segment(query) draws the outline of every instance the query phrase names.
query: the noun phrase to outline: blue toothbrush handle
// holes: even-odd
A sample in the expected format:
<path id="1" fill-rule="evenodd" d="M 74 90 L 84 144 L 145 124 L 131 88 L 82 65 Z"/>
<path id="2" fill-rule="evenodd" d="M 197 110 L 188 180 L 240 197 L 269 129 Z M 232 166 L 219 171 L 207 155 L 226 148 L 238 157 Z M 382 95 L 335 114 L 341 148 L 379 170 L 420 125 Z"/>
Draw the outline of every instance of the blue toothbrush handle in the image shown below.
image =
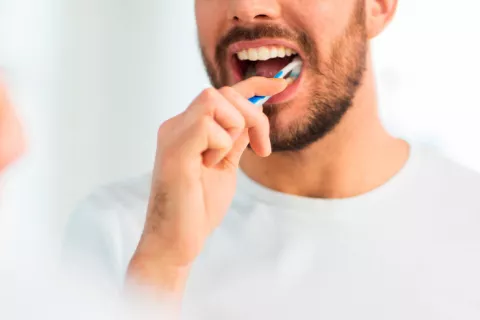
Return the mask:
<path id="1" fill-rule="evenodd" d="M 251 103 L 256 104 L 260 101 L 265 99 L 267 97 L 263 96 L 255 96 L 253 97 L 248 99 Z"/>

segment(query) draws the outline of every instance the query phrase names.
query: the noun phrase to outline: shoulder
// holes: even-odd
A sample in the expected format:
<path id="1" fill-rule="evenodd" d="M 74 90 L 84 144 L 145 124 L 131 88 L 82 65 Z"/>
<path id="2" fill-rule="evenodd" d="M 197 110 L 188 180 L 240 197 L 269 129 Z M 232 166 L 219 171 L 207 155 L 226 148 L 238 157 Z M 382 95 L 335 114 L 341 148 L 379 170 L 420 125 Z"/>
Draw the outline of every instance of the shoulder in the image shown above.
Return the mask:
<path id="1" fill-rule="evenodd" d="M 480 173 L 457 162 L 443 154 L 439 151 L 433 148 L 425 146 L 415 146 L 412 152 L 418 175 L 425 178 L 430 181 L 441 183 L 445 183 L 451 187 L 460 187 L 460 190 L 464 190 L 471 186 L 480 186 Z M 478 188 L 476 191 L 480 191 Z"/>
<path id="2" fill-rule="evenodd" d="M 144 175 L 139 177 L 133 178 L 101 187 L 96 190 L 79 203 L 70 218 L 70 226 L 73 228 L 77 227 L 82 228 L 86 224 L 90 228 L 105 228 L 112 229 L 116 227 L 124 228 L 128 227 L 143 226 L 147 208 L 150 189 L 150 175 Z"/>
<path id="3" fill-rule="evenodd" d="M 454 208 L 463 212 L 476 213 L 480 213 L 480 173 L 457 162 L 451 159 L 437 150 L 423 146 L 417 146 L 412 149 L 412 155 L 408 177 L 408 185 L 411 191 L 416 192 L 418 197 L 421 197 L 439 206 L 443 206 L 446 208 Z"/>
<path id="4" fill-rule="evenodd" d="M 97 211 L 125 210 L 134 209 L 145 204 L 148 200 L 150 189 L 151 175 L 144 175 L 139 177 L 133 178 L 103 186 L 93 192 L 81 202 L 79 207 L 82 209 L 93 209 Z"/>
<path id="5" fill-rule="evenodd" d="M 69 217 L 63 241 L 63 256 L 64 260 L 83 261 L 92 261 L 106 272 L 117 278 L 113 281 L 121 281 L 126 266 L 141 236 L 146 215 L 150 186 L 150 174 L 116 183 L 99 188 L 83 200 Z"/>

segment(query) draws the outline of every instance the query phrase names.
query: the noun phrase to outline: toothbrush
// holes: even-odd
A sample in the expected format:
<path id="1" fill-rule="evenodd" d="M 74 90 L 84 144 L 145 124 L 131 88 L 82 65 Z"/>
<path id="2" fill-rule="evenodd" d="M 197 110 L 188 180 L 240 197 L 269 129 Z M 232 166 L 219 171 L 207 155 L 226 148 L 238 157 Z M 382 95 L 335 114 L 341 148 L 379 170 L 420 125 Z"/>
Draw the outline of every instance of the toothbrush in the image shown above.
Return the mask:
<path id="1" fill-rule="evenodd" d="M 299 76 L 301 71 L 302 63 L 301 59 L 297 56 L 295 59 L 284 68 L 275 75 L 274 78 L 280 79 L 285 77 L 290 74 L 290 78 L 297 79 Z M 262 105 L 268 101 L 271 97 L 272 96 L 255 96 L 247 100 L 256 105 Z"/>

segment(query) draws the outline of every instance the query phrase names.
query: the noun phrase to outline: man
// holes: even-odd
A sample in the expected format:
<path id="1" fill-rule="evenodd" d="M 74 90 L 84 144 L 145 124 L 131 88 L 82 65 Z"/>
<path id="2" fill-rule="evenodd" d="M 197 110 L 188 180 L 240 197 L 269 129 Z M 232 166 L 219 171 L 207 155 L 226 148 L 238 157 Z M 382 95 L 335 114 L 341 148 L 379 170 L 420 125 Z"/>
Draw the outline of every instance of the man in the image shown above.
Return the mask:
<path id="1" fill-rule="evenodd" d="M 159 130 L 156 160 L 152 176 L 109 187 L 92 196 L 73 217 L 67 235 L 67 249 L 96 254 L 103 259 L 105 267 L 120 280 L 127 274 L 134 280 L 181 299 L 224 310 L 226 318 L 231 318 L 235 306 L 244 306 L 246 310 L 271 307 L 286 317 L 290 308 L 320 319 L 474 319 L 480 315 L 480 233 L 479 203 L 480 177 L 427 149 L 393 137 L 383 128 L 378 115 L 370 40 L 382 32 L 394 16 L 397 0 L 256 0 L 197 0 L 195 5 L 199 38 L 205 64 L 214 88 L 203 91 L 184 112 L 164 123 Z M 303 60 L 302 74 L 294 83 L 269 78 L 297 55 Z M 246 100 L 255 95 L 275 96 L 259 109 Z M 283 303 L 269 305 L 274 299 Z"/>

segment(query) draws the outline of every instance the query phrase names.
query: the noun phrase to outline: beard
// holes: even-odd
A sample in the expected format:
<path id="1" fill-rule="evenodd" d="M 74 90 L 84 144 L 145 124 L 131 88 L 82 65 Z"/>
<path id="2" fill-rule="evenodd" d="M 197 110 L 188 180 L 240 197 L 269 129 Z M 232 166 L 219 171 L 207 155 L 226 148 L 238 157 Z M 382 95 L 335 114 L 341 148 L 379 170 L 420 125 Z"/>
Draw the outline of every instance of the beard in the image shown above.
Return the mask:
<path id="1" fill-rule="evenodd" d="M 266 103 L 262 109 L 269 119 L 270 125 L 270 136 L 273 152 L 301 151 L 321 139 L 334 130 L 351 106 L 366 69 L 367 50 L 368 46 L 367 41 L 364 0 L 358 0 L 349 22 L 342 35 L 334 40 L 326 57 L 318 53 L 316 42 L 308 34 L 300 30 L 293 32 L 274 25 L 264 24 L 258 25 L 253 28 L 235 27 L 224 37 L 218 43 L 215 54 L 215 63 L 209 61 L 203 48 L 201 50 L 203 59 L 208 75 L 213 86 L 218 89 L 229 84 L 229 72 L 227 48 L 232 44 L 239 41 L 266 38 L 281 38 L 293 41 L 298 44 L 304 53 L 306 59 L 303 63 L 303 72 L 307 77 L 309 84 L 307 95 L 307 102 L 302 107 L 305 111 L 300 119 L 291 119 L 287 125 L 281 125 L 281 117 L 285 110 L 296 107 L 294 101 L 274 105 Z"/>

